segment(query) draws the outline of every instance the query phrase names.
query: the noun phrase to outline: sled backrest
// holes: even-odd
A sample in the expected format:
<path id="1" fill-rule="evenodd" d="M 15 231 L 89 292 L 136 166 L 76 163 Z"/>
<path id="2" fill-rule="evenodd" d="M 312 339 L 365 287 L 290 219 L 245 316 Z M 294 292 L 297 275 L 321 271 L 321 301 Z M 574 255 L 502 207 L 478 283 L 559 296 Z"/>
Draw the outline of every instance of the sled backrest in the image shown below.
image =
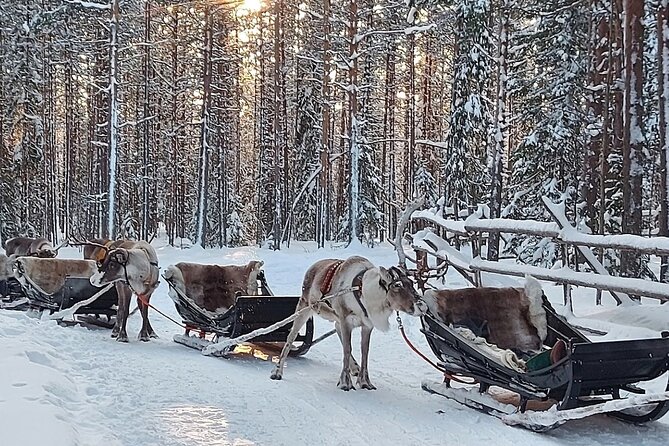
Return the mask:
<path id="1" fill-rule="evenodd" d="M 168 267 L 164 276 L 173 286 L 184 294 L 199 307 L 211 312 L 220 312 L 228 309 L 234 305 L 237 297 L 241 295 L 257 295 L 264 292 L 264 288 L 258 286 L 258 279 L 261 274 L 260 269 L 263 263 L 259 261 L 252 261 L 245 265 L 210 265 L 182 262 Z"/>
<path id="2" fill-rule="evenodd" d="M 31 285 L 39 288 L 39 291 L 48 295 L 52 295 L 60 290 L 65 285 L 67 278 L 89 279 L 97 270 L 96 262 L 89 260 L 63 259 L 50 258 L 22 257 L 16 260 L 16 277 L 23 283 L 27 282 Z"/>
<path id="3" fill-rule="evenodd" d="M 516 349 L 522 351 L 535 351 L 541 348 L 546 331 L 546 316 L 539 300 L 539 308 L 543 314 L 539 316 L 534 304 L 523 288 L 490 288 L 482 287 L 448 290 L 430 290 L 426 291 L 424 298 L 432 314 L 436 316 L 446 324 L 464 326 L 470 329 L 477 335 L 485 338 L 489 343 L 494 344 L 503 349 Z"/>

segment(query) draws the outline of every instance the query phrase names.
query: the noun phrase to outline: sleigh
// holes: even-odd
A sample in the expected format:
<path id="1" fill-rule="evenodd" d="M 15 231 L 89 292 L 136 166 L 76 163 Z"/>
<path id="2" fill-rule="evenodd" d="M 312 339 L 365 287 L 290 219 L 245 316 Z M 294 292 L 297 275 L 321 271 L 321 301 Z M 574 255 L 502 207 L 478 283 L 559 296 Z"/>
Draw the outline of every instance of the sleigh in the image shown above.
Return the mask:
<path id="1" fill-rule="evenodd" d="M 299 298 L 298 296 L 277 296 L 273 294 L 265 279 L 264 273 L 260 271 L 257 277 L 257 295 L 237 295 L 234 304 L 226 311 L 220 313 L 209 311 L 196 304 L 194 298 L 185 294 L 175 282 L 174 278 L 163 276 L 171 288 L 170 294 L 185 326 L 185 334 L 174 336 L 174 341 L 191 348 L 202 350 L 226 339 L 233 340 L 269 328 L 294 314 Z M 278 350 L 284 346 L 292 326 L 292 321 L 269 332 L 265 332 L 248 340 L 249 343 Z M 310 347 L 333 333 L 331 332 L 314 341 L 314 324 L 311 317 L 306 324 L 303 332 L 298 335 L 290 352 L 290 356 L 300 356 L 306 354 Z M 215 356 L 227 357 L 234 352 L 237 344 L 231 343 L 223 349 L 216 352 Z"/>
<path id="2" fill-rule="evenodd" d="M 26 310 L 29 308 L 27 299 L 24 294 L 21 286 L 17 279 L 13 277 L 8 277 L 0 280 L 0 309 Z"/>
<path id="3" fill-rule="evenodd" d="M 484 352 L 452 325 L 446 325 L 437 316 L 428 313 L 422 320 L 424 333 L 445 374 L 444 382 L 422 382 L 423 390 L 441 395 L 478 410 L 497 417 L 507 424 L 516 425 L 539 432 L 550 430 L 568 421 L 602 413 L 631 423 L 644 423 L 659 419 L 669 411 L 669 383 L 655 393 L 648 393 L 639 385 L 655 379 L 654 385 L 664 384 L 662 376 L 669 370 L 669 332 L 663 332 L 660 338 L 652 339 L 592 342 L 558 315 L 544 297 L 543 307 L 546 312 L 548 332 L 544 345 L 553 345 L 560 340 L 566 344 L 564 357 L 555 362 L 531 371 L 518 371 L 503 364 L 496 358 Z M 497 388 L 504 389 L 516 399 L 515 404 L 501 403 L 498 392 L 496 399 L 493 391 Z M 470 385 L 451 387 L 452 380 L 468 381 Z M 542 405 L 544 410 L 535 410 Z"/>
<path id="4" fill-rule="evenodd" d="M 48 312 L 55 319 L 74 319 L 74 315 L 90 315 L 96 319 L 87 319 L 88 322 L 105 326 L 111 325 L 111 318 L 116 315 L 117 303 L 117 294 L 114 287 L 100 288 L 91 285 L 90 278 L 97 270 L 95 261 L 83 260 L 27 257 L 22 257 L 16 260 L 15 276 L 17 284 L 13 284 L 13 294 L 16 298 L 20 292 L 25 300 L 23 305 L 29 309 Z M 106 321 L 99 318 L 106 317 Z"/>

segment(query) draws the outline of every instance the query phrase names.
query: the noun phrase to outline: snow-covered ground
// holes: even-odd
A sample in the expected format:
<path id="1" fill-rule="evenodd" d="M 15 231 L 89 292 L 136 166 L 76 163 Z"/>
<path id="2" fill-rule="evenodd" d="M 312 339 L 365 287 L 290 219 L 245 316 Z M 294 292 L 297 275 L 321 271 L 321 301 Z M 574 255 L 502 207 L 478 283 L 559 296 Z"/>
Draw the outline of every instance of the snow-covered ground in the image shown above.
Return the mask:
<path id="1" fill-rule="evenodd" d="M 373 334 L 370 361 L 370 378 L 379 390 L 343 392 L 336 387 L 341 364 L 341 348 L 336 335 L 315 346 L 303 358 L 289 358 L 282 382 L 269 380 L 273 356 L 259 351 L 239 354 L 233 359 L 208 358 L 171 340 L 181 329 L 153 311 L 149 314 L 160 339 L 145 343 L 135 340 L 141 323 L 138 313 L 129 320 L 130 344 L 116 343 L 109 330 L 59 326 L 56 322 L 37 319 L 19 311 L 0 310 L 0 446 L 117 445 L 157 446 L 288 445 L 521 445 L 585 444 L 590 445 L 665 445 L 669 436 L 669 417 L 643 426 L 630 425 L 601 415 L 573 422 L 547 434 L 537 434 L 504 425 L 501 421 L 421 390 L 421 379 L 439 379 L 439 374 L 409 350 L 398 333 L 394 320 L 390 332 Z M 390 247 L 316 250 L 314 244 L 296 244 L 277 252 L 252 247 L 220 250 L 184 249 L 156 245 L 161 267 L 180 261 L 223 264 L 244 263 L 252 259 L 264 259 L 267 279 L 275 294 L 299 294 L 303 272 L 317 259 L 361 254 L 382 265 L 395 265 L 397 257 Z M 575 294 L 576 323 L 609 331 L 605 339 L 656 336 L 660 330 L 669 328 L 669 305 L 660 306 L 649 300 L 640 308 L 594 307 L 594 292 L 579 289 Z M 153 296 L 152 303 L 171 316 L 178 318 L 163 281 Z M 416 319 L 403 317 L 409 338 L 431 356 Z M 561 288 L 545 284 L 545 291 L 556 305 L 561 303 Z M 466 285 L 455 272 L 448 273 L 447 286 L 453 288 Z M 62 249 L 60 257 L 80 258 L 78 249 Z M 326 321 L 316 320 L 317 335 L 332 328 Z M 511 279 L 499 277 L 500 285 Z"/>

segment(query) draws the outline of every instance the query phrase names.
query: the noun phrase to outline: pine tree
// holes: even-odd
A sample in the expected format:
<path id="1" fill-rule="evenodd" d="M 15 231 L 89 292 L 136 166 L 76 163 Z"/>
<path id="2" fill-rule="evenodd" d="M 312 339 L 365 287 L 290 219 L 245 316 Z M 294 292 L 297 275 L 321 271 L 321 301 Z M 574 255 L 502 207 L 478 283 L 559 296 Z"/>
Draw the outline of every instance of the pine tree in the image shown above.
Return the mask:
<path id="1" fill-rule="evenodd" d="M 531 24 L 527 29 L 518 30 L 512 37 L 512 45 L 516 50 L 510 54 L 513 68 L 510 79 L 512 100 L 516 105 L 517 120 L 523 123 L 521 130 L 523 135 L 518 145 L 512 152 L 512 164 L 509 191 L 509 203 L 502 215 L 522 219 L 548 219 L 541 203 L 541 196 L 547 196 L 555 201 L 574 198 L 578 187 L 581 168 L 582 148 L 585 144 L 583 124 L 585 113 L 582 107 L 586 82 L 585 46 L 587 41 L 585 5 L 572 5 L 571 0 L 559 0 L 544 4 L 537 15 L 522 22 Z M 528 262 L 552 265 L 556 254 L 555 246 L 543 242 L 539 244 L 523 242 L 522 247 L 514 237 L 510 246 L 520 258 Z"/>
<path id="2" fill-rule="evenodd" d="M 486 149 L 490 125 L 490 114 L 487 95 L 487 85 L 492 71 L 490 65 L 490 37 L 488 27 L 490 16 L 490 3 L 486 0 L 471 2 L 464 0 L 455 1 L 456 24 L 455 29 L 456 48 L 454 62 L 455 70 L 452 91 L 452 107 L 443 174 L 446 185 L 446 195 L 457 211 L 479 203 L 484 193 L 483 191 L 485 172 Z"/>

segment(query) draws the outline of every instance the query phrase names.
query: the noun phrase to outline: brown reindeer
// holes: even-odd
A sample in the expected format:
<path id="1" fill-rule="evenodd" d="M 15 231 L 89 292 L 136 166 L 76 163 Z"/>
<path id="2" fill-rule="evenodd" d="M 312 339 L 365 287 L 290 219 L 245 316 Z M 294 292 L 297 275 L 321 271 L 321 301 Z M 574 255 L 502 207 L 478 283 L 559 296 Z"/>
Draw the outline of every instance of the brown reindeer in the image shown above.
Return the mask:
<path id="1" fill-rule="evenodd" d="M 51 258 L 56 257 L 57 252 L 52 245 L 47 239 L 43 238 L 15 237 L 5 241 L 5 249 L 7 257 L 33 256 L 45 258 Z"/>
<path id="2" fill-rule="evenodd" d="M 389 328 L 389 317 L 393 311 L 400 311 L 413 315 L 421 315 L 424 311 L 424 307 L 411 281 L 401 269 L 394 267 L 387 269 L 375 266 L 367 259 L 353 255 L 346 260 L 329 259 L 318 261 L 307 270 L 303 281 L 302 294 L 297 306 L 296 312 L 306 309 L 295 321 L 281 353 L 279 363 L 270 378 L 277 380 L 281 379 L 285 361 L 292 344 L 301 328 L 311 316 L 313 312 L 334 323 L 343 347 L 343 366 L 337 386 L 344 391 L 354 389 L 350 373 L 358 371 L 357 385 L 362 388 L 372 390 L 376 388 L 370 381 L 368 373 L 368 356 L 372 329 L 377 328 L 386 332 Z M 352 329 L 361 327 L 361 363 L 359 367 L 352 355 L 351 338 Z M 327 301 L 321 300 L 324 295 L 332 296 Z"/>
<path id="3" fill-rule="evenodd" d="M 98 272 L 91 277 L 90 281 L 95 286 L 101 287 L 110 283 L 115 283 L 118 296 L 118 307 L 116 323 L 112 331 L 112 337 L 116 337 L 119 342 L 128 342 L 126 327 L 132 293 L 137 294 L 137 303 L 142 315 L 143 323 L 138 338 L 142 341 L 148 341 L 153 337 L 157 336 L 150 324 L 148 317 L 148 305 L 151 295 L 158 285 L 159 281 L 159 269 L 157 256 L 155 251 L 151 245 L 144 241 L 122 241 L 117 247 L 107 252 Z"/>

